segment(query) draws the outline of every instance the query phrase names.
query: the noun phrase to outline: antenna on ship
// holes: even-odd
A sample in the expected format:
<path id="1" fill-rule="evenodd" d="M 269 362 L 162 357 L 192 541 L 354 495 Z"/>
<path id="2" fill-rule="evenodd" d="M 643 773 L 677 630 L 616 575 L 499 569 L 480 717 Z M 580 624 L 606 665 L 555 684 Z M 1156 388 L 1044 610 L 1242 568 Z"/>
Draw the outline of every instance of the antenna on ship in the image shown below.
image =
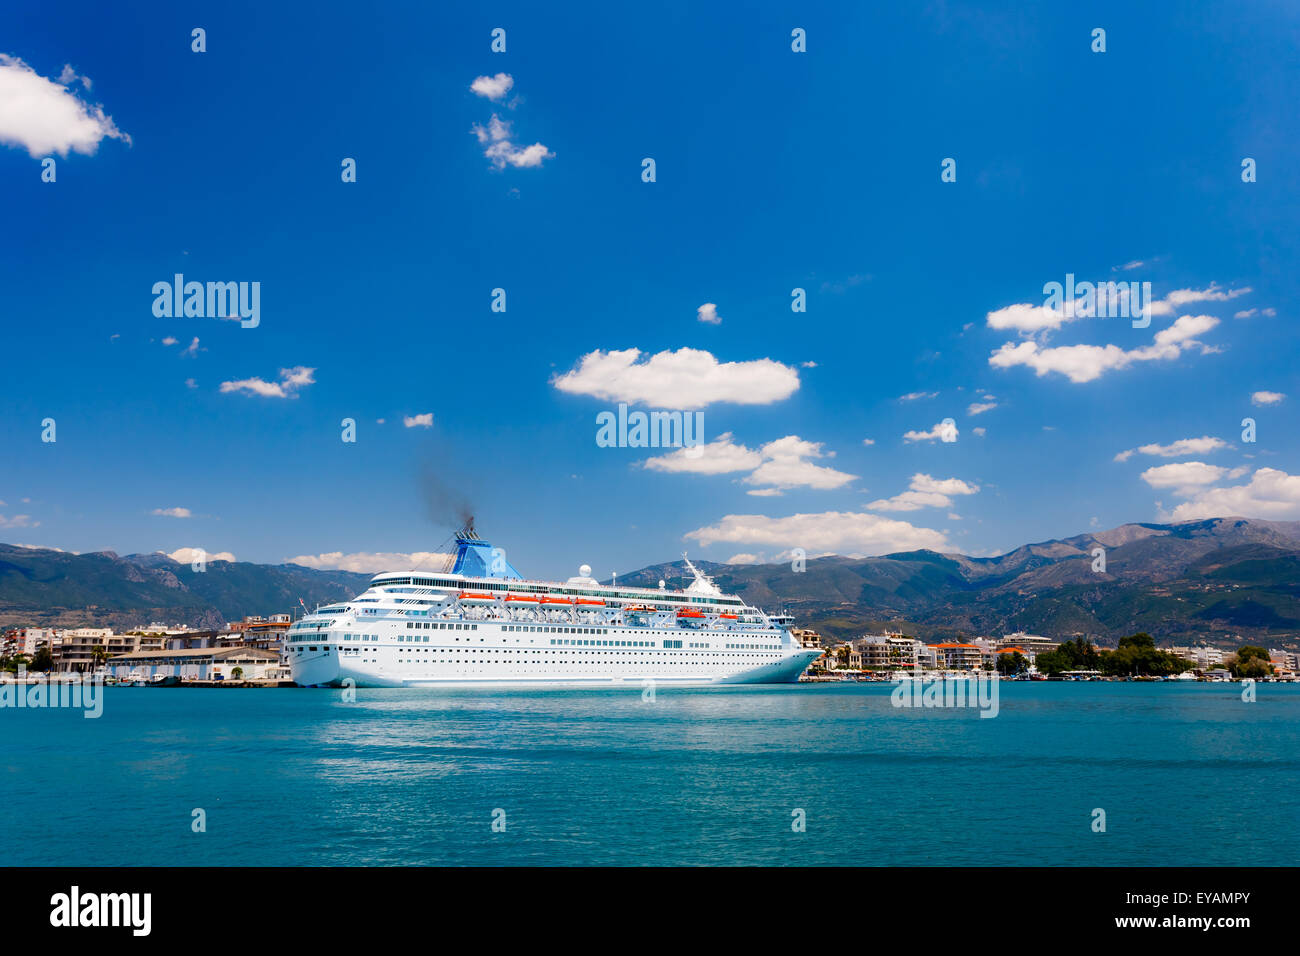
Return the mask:
<path id="1" fill-rule="evenodd" d="M 686 552 L 683 552 L 683 560 L 686 567 L 692 574 L 694 578 L 693 582 L 685 589 L 689 592 L 713 595 L 721 595 L 721 591 L 710 577 L 695 567 L 690 561 Z"/>

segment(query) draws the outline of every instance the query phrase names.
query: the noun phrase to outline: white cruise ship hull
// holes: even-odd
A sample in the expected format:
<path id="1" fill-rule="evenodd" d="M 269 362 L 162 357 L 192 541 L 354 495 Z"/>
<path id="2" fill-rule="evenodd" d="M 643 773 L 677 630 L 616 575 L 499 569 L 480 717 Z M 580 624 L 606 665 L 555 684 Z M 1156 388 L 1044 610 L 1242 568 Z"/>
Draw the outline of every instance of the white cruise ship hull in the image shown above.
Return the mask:
<path id="1" fill-rule="evenodd" d="M 588 568 L 566 582 L 525 581 L 483 541 L 471 532 L 460 534 L 454 567 L 442 572 L 393 572 L 375 576 L 369 589 L 350 601 L 317 609 L 290 627 L 284 650 L 293 681 L 304 686 L 411 687 L 453 684 L 609 684 L 647 682 L 667 684 L 795 683 L 820 652 L 802 647 L 786 625 L 719 589 L 687 561 L 697 580 L 685 590 L 602 585 L 589 577 Z"/>
<path id="2" fill-rule="evenodd" d="M 727 650 L 729 634 L 687 643 L 716 645 L 688 650 L 591 645 L 552 646 L 534 643 L 549 638 L 521 636 L 510 642 L 514 634 L 492 634 L 499 629 L 480 624 L 480 631 L 468 633 L 475 641 L 410 645 L 380 641 L 332 643 L 326 640 L 290 654 L 291 679 L 303 686 L 412 687 L 467 683 L 570 684 L 607 684 L 651 682 L 658 684 L 702 684 L 795 683 L 820 651 L 778 645 L 770 649 Z M 636 629 L 609 628 L 605 641 L 634 640 L 639 636 Z"/>

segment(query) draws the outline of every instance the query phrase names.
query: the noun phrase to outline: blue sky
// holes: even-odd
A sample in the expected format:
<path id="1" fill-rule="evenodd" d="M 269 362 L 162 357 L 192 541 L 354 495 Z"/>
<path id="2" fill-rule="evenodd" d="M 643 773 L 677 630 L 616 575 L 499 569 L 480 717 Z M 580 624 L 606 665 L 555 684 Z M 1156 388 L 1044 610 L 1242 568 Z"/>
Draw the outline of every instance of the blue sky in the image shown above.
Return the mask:
<path id="1" fill-rule="evenodd" d="M 679 556 L 780 558 L 791 550 L 866 554 L 928 546 L 978 555 L 1127 522 L 1228 514 L 1300 519 L 1296 363 L 1300 194 L 1295 181 L 1300 11 L 1284 3 L 1054 9 L 1045 4 L 762 5 L 742 12 L 681 2 L 616 11 L 597 5 L 496 4 L 475 13 L 392 3 L 285 11 L 258 4 L 128 4 L 119 9 L 17 3 L 0 10 L 0 178 L 6 227 L 0 237 L 7 394 L 0 420 L 0 540 L 77 550 L 228 552 L 243 560 L 371 569 L 438 546 L 453 529 L 425 504 L 425 473 L 471 504 L 481 530 L 530 576 L 566 575 L 587 561 L 601 577 Z M 708 443 L 699 458 L 646 462 L 669 451 L 597 445 L 596 415 L 625 400 L 636 408 L 701 410 Z M 260 282 L 261 324 L 154 316 L 152 286 L 179 273 L 188 280 Z M 1088 281 L 1147 281 L 1161 306 L 1145 330 L 1125 319 L 1046 314 L 1042 287 L 1069 274 Z M 958 440 L 907 439 L 950 417 Z M 506 29 L 506 53 L 489 50 L 494 27 Z M 357 182 L 341 182 L 343 158 L 357 160 Z M 807 312 L 791 312 L 792 289 L 806 289 Z M 192 28 L 206 30 L 206 53 L 191 52 Z M 357 442 L 341 442 L 342 419 L 357 421 Z M 957 182 L 940 181 L 944 158 L 956 159 Z M 493 288 L 506 289 L 506 312 L 490 311 Z M 807 53 L 791 51 L 793 28 L 806 30 Z M 56 182 L 42 182 L 42 157 L 55 158 Z M 1257 441 L 1242 441 L 1242 418 L 1256 419 Z M 41 442 L 43 419 L 55 419 L 57 442 Z M 1256 160 L 1257 182 L 1242 182 L 1244 157 Z M 1095 27 L 1106 29 L 1106 52 L 1091 52 Z M 656 160 L 656 182 L 641 181 L 644 157 Z M 1005 345 L 1016 361 L 990 363 Z"/>

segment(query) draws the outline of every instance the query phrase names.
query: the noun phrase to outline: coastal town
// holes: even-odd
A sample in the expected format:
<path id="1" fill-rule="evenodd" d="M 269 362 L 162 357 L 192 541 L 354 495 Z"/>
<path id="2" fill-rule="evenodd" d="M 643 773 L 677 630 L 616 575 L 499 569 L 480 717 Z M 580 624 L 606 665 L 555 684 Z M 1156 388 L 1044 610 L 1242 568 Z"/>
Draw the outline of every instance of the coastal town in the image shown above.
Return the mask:
<path id="1" fill-rule="evenodd" d="M 10 676 L 21 666 L 28 674 L 42 673 L 54 676 L 101 674 L 107 682 L 205 685 L 227 683 L 231 686 L 293 686 L 283 655 L 283 642 L 293 621 L 288 613 L 247 617 L 220 630 L 202 630 L 176 624 L 153 623 L 127 632 L 116 632 L 110 628 L 48 628 L 26 627 L 7 629 L 0 640 L 0 660 L 7 662 Z"/>
<path id="2" fill-rule="evenodd" d="M 1250 675 L 1277 681 L 1296 681 L 1300 655 L 1286 649 L 1241 647 L 1236 653 L 1206 644 L 1156 648 L 1153 640 L 1143 634 L 1121 640 L 1118 652 L 1126 646 L 1145 648 L 1158 663 L 1156 667 L 1072 667 L 1067 664 L 1076 650 L 1087 649 L 1098 664 L 1111 649 L 1096 647 L 1082 640 L 1064 643 L 1069 654 L 1062 654 L 1063 643 L 1040 635 L 1014 631 L 999 638 L 978 638 L 927 643 L 899 632 L 887 632 L 829 644 L 814 630 L 794 628 L 793 633 L 805 647 L 822 647 L 823 655 L 811 663 L 806 680 L 895 680 L 917 674 L 956 677 L 995 673 L 1005 678 L 1029 680 L 1081 680 L 1130 679 L 1227 681 Z"/>
<path id="3" fill-rule="evenodd" d="M 164 686 L 293 687 L 284 644 L 294 620 L 288 613 L 246 617 L 219 629 L 198 629 L 179 624 L 152 623 L 120 633 L 110 628 L 12 627 L 0 634 L 0 680 L 13 680 L 19 672 L 37 679 L 98 675 L 110 683 Z M 1276 681 L 1300 680 L 1300 654 L 1285 649 L 1244 647 L 1235 652 L 1206 644 L 1148 648 L 1166 664 L 1163 668 L 1134 668 L 1128 674 L 1113 668 L 1060 666 L 1062 641 L 1017 631 L 998 638 L 938 641 L 932 644 L 893 630 L 842 641 L 830 640 L 811 628 L 792 628 L 791 633 L 803 648 L 821 652 L 804 673 L 803 681 L 892 681 L 917 675 L 957 677 L 995 674 L 1008 679 L 1035 680 L 1149 679 L 1227 681 L 1247 676 Z M 1096 655 L 1109 653 L 1109 648 L 1095 648 Z M 1239 659 L 1256 666 L 1247 670 Z"/>

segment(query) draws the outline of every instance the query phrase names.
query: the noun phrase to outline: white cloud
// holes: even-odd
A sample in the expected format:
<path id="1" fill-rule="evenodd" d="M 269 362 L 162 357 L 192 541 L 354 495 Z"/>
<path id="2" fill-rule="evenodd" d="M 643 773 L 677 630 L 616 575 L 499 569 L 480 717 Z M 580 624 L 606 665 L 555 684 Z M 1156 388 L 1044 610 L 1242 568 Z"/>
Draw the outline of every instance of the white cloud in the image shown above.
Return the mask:
<path id="1" fill-rule="evenodd" d="M 692 447 L 680 448 L 668 454 L 648 459 L 643 463 L 643 467 L 652 470 L 670 473 L 686 473 L 712 475 L 753 470 L 763 463 L 762 453 L 733 442 L 731 433 L 724 433 L 713 441 Z"/>
<path id="2" fill-rule="evenodd" d="M 822 444 L 806 441 L 793 434 L 763 445 L 760 452 L 765 460 L 744 482 L 748 484 L 783 489 L 802 487 L 824 490 L 838 488 L 854 480 L 857 476 L 816 464 L 808 459 L 825 457 Z"/>
<path id="3" fill-rule="evenodd" d="M 1245 319 L 1250 318 L 1258 314 L 1268 317 L 1276 317 L 1276 309 L 1269 307 L 1260 309 L 1253 308 L 1236 312 L 1233 317 L 1237 319 Z"/>
<path id="4" fill-rule="evenodd" d="M 944 533 L 936 530 L 916 527 L 907 522 L 866 513 L 846 512 L 799 513 L 777 518 L 760 515 L 728 515 L 712 525 L 689 532 L 685 537 L 697 541 L 702 547 L 721 542 L 784 549 L 799 547 L 810 553 L 838 553 L 852 556 L 873 555 L 924 548 L 939 551 L 952 550 Z"/>
<path id="5" fill-rule="evenodd" d="M 946 429 L 954 442 L 958 438 L 959 432 L 955 424 L 942 422 L 936 423 L 929 431 L 920 431 L 910 430 L 904 433 L 903 438 L 905 442 L 931 441 L 942 440 Z"/>
<path id="6" fill-rule="evenodd" d="M 1291 475 L 1278 469 L 1259 468 L 1246 485 L 1206 489 L 1197 493 L 1192 499 L 1177 506 L 1167 517 L 1173 521 L 1194 520 L 1216 517 L 1240 516 L 1270 520 L 1300 520 L 1300 475 Z"/>
<path id="7" fill-rule="evenodd" d="M 197 388 L 197 381 L 193 378 L 187 378 L 185 381 L 186 386 L 191 389 Z"/>
<path id="8" fill-rule="evenodd" d="M 987 429 L 983 427 L 977 427 L 971 430 L 976 436 L 983 437 L 986 433 Z"/>
<path id="9" fill-rule="evenodd" d="M 168 336 L 163 339 L 161 343 L 165 346 L 169 347 L 178 343 L 178 340 L 174 337 Z"/>
<path id="10" fill-rule="evenodd" d="M 631 404 L 639 403 L 654 407 L 689 410 L 701 408 L 713 403 L 769 404 L 786 398 L 799 388 L 798 371 L 770 359 L 721 363 L 709 352 L 683 347 L 674 352 L 665 350 L 648 357 L 637 349 L 595 351 L 584 355 L 575 369 L 552 378 L 552 384 L 561 391 Z"/>
<path id="11" fill-rule="evenodd" d="M 280 380 L 276 382 L 268 382 L 256 377 L 237 381 L 221 382 L 220 389 L 221 393 L 242 392 L 263 397 L 284 398 L 296 398 L 299 389 L 314 383 L 314 368 L 300 366 L 280 370 Z"/>
<path id="12" fill-rule="evenodd" d="M 909 487 L 914 490 L 922 492 L 962 496 L 976 494 L 980 490 L 978 486 L 957 478 L 941 479 L 935 479 L 927 474 L 919 473 L 912 476 Z"/>
<path id="13" fill-rule="evenodd" d="M 1249 293 L 1253 290 L 1248 287 L 1236 290 L 1225 291 L 1212 282 L 1209 288 L 1201 290 L 1185 289 L 1172 291 L 1162 299 L 1151 302 L 1148 311 L 1151 316 L 1156 317 L 1174 314 L 1177 309 L 1192 303 L 1207 301 L 1223 302 Z"/>
<path id="14" fill-rule="evenodd" d="M 418 427 L 431 428 L 433 424 L 433 414 L 429 412 L 419 414 L 412 416 L 403 416 L 403 423 L 406 428 Z"/>
<path id="15" fill-rule="evenodd" d="M 648 459 L 644 463 L 645 468 L 664 472 L 714 475 L 743 471 L 752 472 L 743 480 L 745 484 L 763 486 L 747 493 L 756 496 L 778 496 L 782 490 L 797 487 L 820 489 L 834 489 L 854 480 L 856 476 L 816 464 L 808 459 L 834 456 L 823 452 L 821 443 L 810 442 L 793 435 L 769 442 L 755 450 L 734 442 L 731 433 L 725 433 L 714 441 L 691 448 L 678 449 L 668 454 Z"/>
<path id="16" fill-rule="evenodd" d="M 937 397 L 939 393 L 937 391 L 927 392 L 918 391 L 905 394 L 898 398 L 898 402 L 909 402 L 926 399 L 931 399 Z"/>
<path id="17" fill-rule="evenodd" d="M 1187 315 L 1179 318 L 1170 326 L 1156 333 L 1152 345 L 1125 351 L 1117 345 L 1098 346 L 1084 345 L 1045 347 L 1034 341 L 1008 342 L 990 355 L 989 364 L 994 367 L 1007 368 L 1022 365 L 1033 369 L 1039 378 L 1053 372 L 1065 375 L 1071 382 L 1082 383 L 1093 381 L 1109 371 L 1123 369 L 1136 362 L 1173 360 L 1179 357 L 1185 348 L 1200 347 L 1203 353 L 1210 351 L 1194 337 L 1219 325 L 1219 319 L 1207 315 L 1193 316 Z"/>
<path id="18" fill-rule="evenodd" d="M 1184 497 L 1193 494 L 1200 488 L 1217 482 L 1230 474 L 1229 469 L 1195 461 L 1150 467 L 1141 473 L 1140 478 L 1153 488 L 1169 488 Z"/>
<path id="19" fill-rule="evenodd" d="M 1167 445 L 1152 443 L 1118 453 L 1115 457 L 1115 461 L 1126 461 L 1136 453 L 1150 456 L 1167 457 L 1177 457 L 1188 455 L 1206 454 L 1231 447 L 1227 442 L 1219 438 L 1210 436 L 1177 440 Z"/>
<path id="20" fill-rule="evenodd" d="M 315 555 L 301 555 L 287 559 L 287 562 L 321 570 L 340 570 L 373 574 L 387 571 L 410 570 L 422 567 L 441 568 L 450 556 L 442 553 L 420 552 L 409 553 L 389 552 L 369 552 L 345 553 L 337 551 Z"/>
<path id="21" fill-rule="evenodd" d="M 717 307 L 715 303 L 704 303 L 698 307 L 697 312 L 698 321 L 708 324 L 719 325 L 723 319 L 717 314 Z"/>
<path id="22" fill-rule="evenodd" d="M 869 447 L 875 444 L 875 440 L 871 438 L 865 438 L 861 441 L 863 445 Z"/>
<path id="23" fill-rule="evenodd" d="M 481 145 L 485 146 L 484 154 L 498 170 L 504 168 L 507 164 L 519 168 L 527 168 L 540 167 L 544 160 L 554 158 L 555 154 L 539 142 L 526 147 L 519 147 L 512 142 L 510 123 L 502 120 L 494 113 L 486 127 L 477 124 L 471 129 Z"/>
<path id="24" fill-rule="evenodd" d="M 479 76 L 472 83 L 470 87 L 471 91 L 492 101 L 500 101 L 510 90 L 514 84 L 513 77 L 503 72 L 492 76 Z"/>
<path id="25" fill-rule="evenodd" d="M 997 402 L 985 402 L 983 403 L 973 403 L 968 406 L 967 411 L 968 416 L 974 416 L 998 408 Z"/>
<path id="26" fill-rule="evenodd" d="M 175 507 L 171 508 L 154 508 L 151 514 L 157 516 L 164 516 L 178 518 L 188 518 L 193 517 L 190 509 L 182 507 Z"/>
<path id="27" fill-rule="evenodd" d="M 184 547 L 166 555 L 178 563 L 187 564 L 191 563 L 200 556 L 207 562 L 224 561 L 235 562 L 236 558 L 232 553 L 227 551 L 212 553 L 196 548 Z"/>
<path id="28" fill-rule="evenodd" d="M 190 345 L 180 353 L 183 356 L 195 356 L 200 351 L 199 346 L 200 340 L 197 336 L 192 338 L 192 341 Z"/>
<path id="29" fill-rule="evenodd" d="M 987 313 L 986 320 L 988 327 L 997 330 L 1013 330 L 1023 333 L 1032 333 L 1056 330 L 1074 317 L 1061 310 L 1056 310 L 1044 305 L 1037 306 L 1030 304 L 1018 303 Z"/>
<path id="30" fill-rule="evenodd" d="M 1283 401 L 1286 397 L 1284 393 L 1268 391 L 1257 391 L 1251 394 L 1251 403 L 1260 407 L 1277 404 Z"/>
<path id="31" fill-rule="evenodd" d="M 909 489 L 891 498 L 873 501 L 864 507 L 871 510 L 898 511 L 913 511 L 928 507 L 949 508 L 953 505 L 952 496 L 972 495 L 979 492 L 978 486 L 956 478 L 944 479 L 935 479 L 928 474 L 918 473 L 913 475 L 909 483 Z"/>
<path id="32" fill-rule="evenodd" d="M 31 515 L 21 514 L 10 517 L 0 514 L 0 528 L 18 528 L 35 527 L 39 526 L 40 522 L 32 520 Z"/>
<path id="33" fill-rule="evenodd" d="M 117 128 L 111 117 L 106 115 L 101 106 L 87 104 L 63 84 L 41 76 L 19 58 L 0 53 L 0 142 L 25 148 L 34 159 L 56 153 L 65 158 L 70 151 L 93 156 L 103 138 L 119 139 L 130 145 L 130 137 Z M 59 80 L 70 83 L 79 77 L 66 66 Z M 90 88 L 87 80 L 82 86 Z"/>

